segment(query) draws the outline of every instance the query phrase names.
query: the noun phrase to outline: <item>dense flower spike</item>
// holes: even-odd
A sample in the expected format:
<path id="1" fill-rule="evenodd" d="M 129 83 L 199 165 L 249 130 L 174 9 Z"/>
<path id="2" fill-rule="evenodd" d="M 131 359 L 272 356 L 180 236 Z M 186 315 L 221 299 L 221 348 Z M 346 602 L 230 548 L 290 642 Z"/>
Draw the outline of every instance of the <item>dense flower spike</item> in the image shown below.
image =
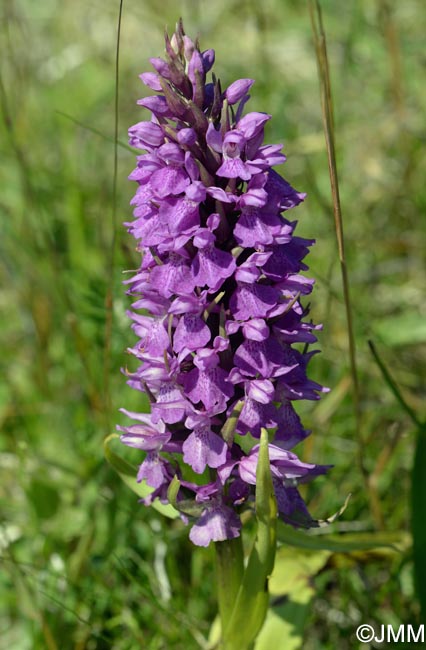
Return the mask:
<path id="1" fill-rule="evenodd" d="M 150 415 L 122 411 L 137 423 L 120 428 L 122 443 L 146 452 L 137 477 L 155 489 L 145 503 L 157 497 L 166 502 L 168 485 L 176 475 L 181 483 L 177 504 L 192 500 L 193 525 L 189 538 L 200 546 L 240 535 L 240 511 L 253 502 L 260 429 L 268 427 L 275 440 L 269 446 L 271 470 L 280 516 L 287 522 L 300 526 L 314 525 L 296 485 L 326 471 L 327 467 L 304 464 L 290 450 L 308 435 L 291 403 L 301 399 L 316 400 L 325 389 L 307 378 L 306 367 L 313 353 L 299 352 L 292 345 L 314 343 L 316 326 L 306 321 L 307 313 L 299 299 L 312 290 L 313 281 L 299 274 L 308 268 L 302 261 L 313 241 L 294 236 L 295 223 L 281 215 L 306 198 L 270 168 L 285 161 L 280 145 L 263 145 L 264 127 L 270 116 L 256 111 L 242 115 L 253 79 L 239 79 L 223 91 L 214 74 L 211 83 L 205 79 L 214 62 L 213 50 L 202 51 L 184 32 L 181 22 L 170 40 L 166 35 L 166 59 L 150 59 L 155 72 L 141 74 L 142 82 L 157 93 L 138 102 L 152 113 L 151 121 L 141 121 L 129 129 L 130 145 L 144 151 L 129 178 L 139 184 L 133 200 L 134 220 L 127 225 L 142 255 L 141 268 L 127 284 L 134 301 L 130 315 L 139 342 L 128 351 L 140 361 L 136 372 L 127 373 L 130 386 L 148 394 L 152 406 Z M 235 427 L 228 427 L 230 413 L 238 413 Z"/>

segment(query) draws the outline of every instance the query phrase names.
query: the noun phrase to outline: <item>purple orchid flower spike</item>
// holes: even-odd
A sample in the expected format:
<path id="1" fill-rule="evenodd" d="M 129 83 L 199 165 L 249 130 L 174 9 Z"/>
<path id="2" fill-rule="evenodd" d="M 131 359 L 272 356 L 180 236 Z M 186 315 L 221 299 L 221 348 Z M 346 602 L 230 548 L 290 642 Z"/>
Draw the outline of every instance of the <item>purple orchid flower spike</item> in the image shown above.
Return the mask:
<path id="1" fill-rule="evenodd" d="M 296 222 L 287 220 L 287 213 L 306 198 L 271 168 L 286 161 L 280 145 L 264 143 L 265 127 L 272 116 L 261 112 L 243 114 L 254 80 L 247 78 L 234 81 L 223 89 L 216 77 L 207 78 L 214 62 L 214 50 L 203 50 L 185 34 L 181 21 L 170 39 L 167 35 L 165 58 L 151 58 L 153 71 L 141 74 L 142 83 L 154 93 L 137 103 L 152 114 L 129 129 L 129 144 L 142 150 L 130 179 L 138 184 L 132 202 L 134 219 L 126 225 L 142 256 L 140 267 L 126 285 L 133 302 L 129 315 L 138 341 L 129 351 L 139 364 L 134 372 L 126 372 L 129 386 L 147 394 L 151 403 L 149 415 L 122 410 L 134 423 L 118 427 L 123 443 L 143 452 L 137 480 L 143 480 L 155 490 L 143 501 L 149 505 L 157 497 L 166 502 L 171 483 L 179 485 L 174 505 L 192 525 L 190 539 L 200 547 L 240 536 L 242 510 L 253 507 L 261 436 L 268 428 L 270 473 L 281 519 L 296 526 L 315 525 L 296 487 L 329 469 L 301 462 L 291 449 L 308 435 L 293 405 L 299 400 L 315 400 L 327 390 L 307 377 L 307 366 L 314 352 L 298 352 L 294 344 L 312 345 L 319 326 L 307 320 L 308 314 L 300 299 L 312 291 L 313 281 L 302 274 L 308 269 L 303 260 L 314 241 L 294 236 Z"/>

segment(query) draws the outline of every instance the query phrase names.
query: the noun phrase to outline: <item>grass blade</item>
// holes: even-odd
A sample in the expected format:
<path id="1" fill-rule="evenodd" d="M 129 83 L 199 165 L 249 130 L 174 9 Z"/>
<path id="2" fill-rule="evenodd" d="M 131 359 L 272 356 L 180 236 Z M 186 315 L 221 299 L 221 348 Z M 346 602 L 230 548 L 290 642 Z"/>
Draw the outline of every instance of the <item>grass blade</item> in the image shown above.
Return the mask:
<path id="1" fill-rule="evenodd" d="M 81 128 L 90 132 L 111 143 L 114 143 L 115 141 L 113 137 L 107 135 L 101 131 L 90 125 L 84 123 L 65 112 L 58 110 L 55 112 L 62 117 L 66 118 L 77 126 L 81 127 Z M 126 143 L 121 141 L 117 139 L 117 145 L 126 150 L 137 155 L 138 151 Z"/>
<path id="2" fill-rule="evenodd" d="M 393 378 L 380 357 L 374 344 L 370 339 L 368 344 L 372 354 L 381 372 L 386 383 L 403 409 L 418 428 L 422 428 L 422 424 L 413 410 L 407 403 Z"/>

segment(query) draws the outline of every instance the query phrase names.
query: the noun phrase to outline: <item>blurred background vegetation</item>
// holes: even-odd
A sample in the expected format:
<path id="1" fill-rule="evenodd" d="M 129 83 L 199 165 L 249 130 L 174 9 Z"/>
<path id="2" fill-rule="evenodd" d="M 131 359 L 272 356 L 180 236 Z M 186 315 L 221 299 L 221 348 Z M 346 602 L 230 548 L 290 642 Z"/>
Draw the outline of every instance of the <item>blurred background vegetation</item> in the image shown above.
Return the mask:
<path id="1" fill-rule="evenodd" d="M 102 440 L 121 419 L 118 407 L 141 408 L 140 397 L 127 387 L 119 369 L 126 364 L 125 348 L 134 342 L 125 313 L 129 303 L 122 286 L 122 271 L 138 264 L 132 242 L 121 224 L 132 215 L 128 204 L 135 187 L 125 179 L 134 166 L 134 154 L 119 148 L 115 267 L 110 268 L 113 231 L 114 68 L 118 7 L 117 0 L 1 0 L 0 238 L 2 379 L 0 387 L 1 445 L 1 500 L 0 647 L 14 650 L 193 649 L 201 647 L 215 613 L 213 550 L 192 549 L 184 527 L 144 508 L 104 461 Z M 147 117 L 135 102 L 146 93 L 137 75 L 149 68 L 148 57 L 162 55 L 164 25 L 171 30 L 180 15 L 190 36 L 199 34 L 202 48 L 216 48 L 216 73 L 225 85 L 242 76 L 255 78 L 250 109 L 272 113 L 266 141 L 283 143 L 289 161 L 279 171 L 309 199 L 290 216 L 299 219 L 298 234 L 318 239 L 307 261 L 317 283 L 311 299 L 313 320 L 325 324 L 319 339 L 322 353 L 312 362 L 310 375 L 333 389 L 319 404 L 297 405 L 313 435 L 297 451 L 304 460 L 336 465 L 326 479 L 319 479 L 305 491 L 313 516 L 328 517 L 352 493 L 348 508 L 330 530 L 350 536 L 378 531 L 399 543 L 400 550 L 332 554 L 311 565 L 309 607 L 303 610 L 303 649 L 358 648 L 353 632 L 359 623 L 415 623 L 419 613 L 414 595 L 409 533 L 410 476 L 415 438 L 413 425 L 395 400 L 368 350 L 367 339 L 373 339 L 411 407 L 423 418 L 426 369 L 425 232 L 425 51 L 426 14 L 423 0 L 326 0 L 322 2 L 334 96 L 337 149 L 362 398 L 362 430 L 356 430 L 351 397 L 346 328 L 311 28 L 306 4 L 297 0 L 162 0 L 125 0 L 122 28 L 119 92 L 119 140 L 125 143 L 127 126 Z M 112 336 L 105 327 L 109 286 L 113 296 Z M 136 464 L 138 453 L 126 457 Z"/>

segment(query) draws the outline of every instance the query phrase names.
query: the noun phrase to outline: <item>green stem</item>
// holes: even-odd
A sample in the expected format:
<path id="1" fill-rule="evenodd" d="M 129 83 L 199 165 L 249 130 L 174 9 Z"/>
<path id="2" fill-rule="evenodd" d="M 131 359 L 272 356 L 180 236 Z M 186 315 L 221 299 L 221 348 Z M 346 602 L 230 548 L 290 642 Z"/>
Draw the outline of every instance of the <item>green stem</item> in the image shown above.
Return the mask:
<path id="1" fill-rule="evenodd" d="M 242 538 L 240 537 L 215 543 L 218 590 L 218 602 L 221 624 L 222 638 L 227 627 L 231 616 L 244 573 Z M 227 645 L 220 645 L 221 650 L 237 650 Z M 245 650 L 240 647 L 238 650 Z"/>

